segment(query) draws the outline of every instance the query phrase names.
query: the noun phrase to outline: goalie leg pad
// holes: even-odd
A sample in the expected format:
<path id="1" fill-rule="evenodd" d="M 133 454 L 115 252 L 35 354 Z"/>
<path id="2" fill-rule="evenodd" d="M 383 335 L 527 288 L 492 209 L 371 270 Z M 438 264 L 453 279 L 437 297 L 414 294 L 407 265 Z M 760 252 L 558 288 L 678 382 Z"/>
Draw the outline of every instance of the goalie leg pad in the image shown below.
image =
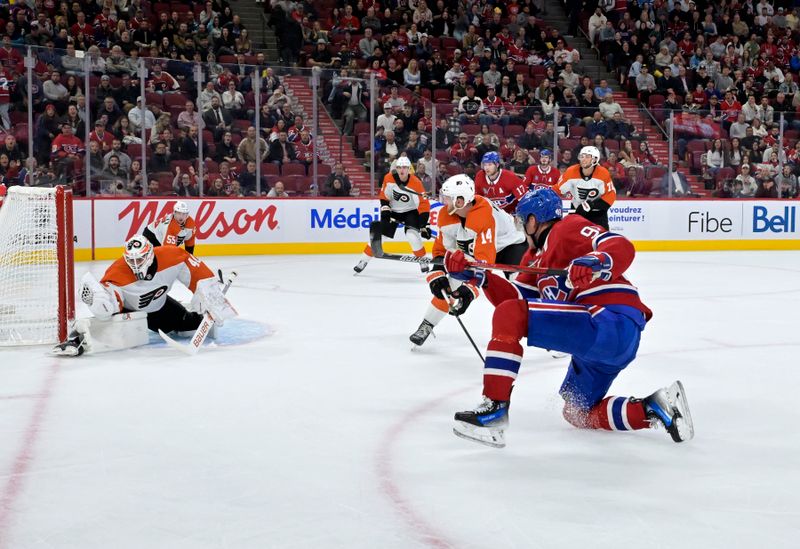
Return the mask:
<path id="1" fill-rule="evenodd" d="M 70 339 L 54 348 L 54 353 L 63 356 L 78 356 L 82 354 L 94 354 L 106 352 L 123 350 L 145 345 L 149 342 L 149 334 L 147 328 L 147 313 L 141 312 L 126 312 L 114 315 L 109 319 L 105 320 L 94 317 L 80 319 L 76 320 L 73 331 L 70 335 Z"/>

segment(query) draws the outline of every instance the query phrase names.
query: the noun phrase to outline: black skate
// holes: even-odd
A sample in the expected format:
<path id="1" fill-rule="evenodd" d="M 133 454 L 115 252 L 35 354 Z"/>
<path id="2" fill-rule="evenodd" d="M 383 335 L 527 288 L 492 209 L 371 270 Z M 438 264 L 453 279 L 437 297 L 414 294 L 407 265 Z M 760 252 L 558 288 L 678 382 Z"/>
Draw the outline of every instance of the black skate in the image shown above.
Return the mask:
<path id="1" fill-rule="evenodd" d="M 83 334 L 74 331 L 69 335 L 67 340 L 54 346 L 51 352 L 53 354 L 59 356 L 75 357 L 80 356 L 84 353 L 86 349 L 84 344 L 85 340 Z"/>
<path id="2" fill-rule="evenodd" d="M 676 381 L 669 387 L 658 390 L 643 400 L 648 419 L 654 427 L 662 424 L 675 442 L 684 442 L 692 439 L 694 435 L 693 423 L 689 409 L 684 389 L 680 381 Z"/>
<path id="3" fill-rule="evenodd" d="M 508 424 L 508 417 L 509 401 L 495 401 L 484 396 L 482 401 L 474 410 L 458 412 L 454 416 L 456 423 L 453 431 L 456 436 L 492 447 L 499 448 L 505 447 L 504 431 Z"/>
<path id="4" fill-rule="evenodd" d="M 420 347 L 425 342 L 432 332 L 434 325 L 427 321 L 428 320 L 423 320 L 418 328 L 409 338 L 411 342 Z"/>
<path id="5" fill-rule="evenodd" d="M 361 259 L 358 263 L 353 269 L 354 270 L 356 274 L 361 273 L 366 267 L 369 261 Z"/>

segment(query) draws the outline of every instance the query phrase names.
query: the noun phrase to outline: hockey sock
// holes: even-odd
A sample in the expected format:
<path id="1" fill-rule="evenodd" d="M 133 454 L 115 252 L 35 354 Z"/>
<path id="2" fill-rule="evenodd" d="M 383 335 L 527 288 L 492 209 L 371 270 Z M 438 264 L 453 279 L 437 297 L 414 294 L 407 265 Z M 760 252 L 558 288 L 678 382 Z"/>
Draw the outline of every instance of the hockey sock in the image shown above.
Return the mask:
<path id="1" fill-rule="evenodd" d="M 371 247 L 368 245 L 366 245 L 364 250 L 363 253 L 370 258 L 373 257 L 373 253 Z"/>
<path id="2" fill-rule="evenodd" d="M 519 341 L 527 333 L 528 321 L 528 309 L 526 300 L 509 300 L 500 304 L 496 309 L 493 316 L 492 337 L 487 347 L 484 372 L 484 385 L 483 394 L 493 400 L 508 401 L 519 370 L 523 354 L 523 348 Z"/>
<path id="3" fill-rule="evenodd" d="M 424 319 L 434 326 L 435 326 L 448 314 L 449 306 L 446 301 L 434 297 L 431 304 L 425 312 Z M 443 304 L 444 310 L 440 309 L 439 303 Z"/>
<path id="4" fill-rule="evenodd" d="M 414 229 L 408 229 L 406 232 L 406 237 L 409 243 L 410 244 L 415 256 L 419 257 L 425 254 L 422 240 L 418 230 Z M 417 253 L 421 250 L 421 254 Z"/>
<path id="5" fill-rule="evenodd" d="M 420 248 L 413 251 L 414 256 L 417 257 L 422 257 L 426 255 L 426 252 L 424 248 Z"/>
<path id="6" fill-rule="evenodd" d="M 564 418 L 573 425 L 580 428 L 609 430 L 616 431 L 636 430 L 649 428 L 650 424 L 646 417 L 646 413 L 643 402 L 639 400 L 633 400 L 627 397 L 609 396 L 588 410 L 565 403 L 563 412 Z"/>

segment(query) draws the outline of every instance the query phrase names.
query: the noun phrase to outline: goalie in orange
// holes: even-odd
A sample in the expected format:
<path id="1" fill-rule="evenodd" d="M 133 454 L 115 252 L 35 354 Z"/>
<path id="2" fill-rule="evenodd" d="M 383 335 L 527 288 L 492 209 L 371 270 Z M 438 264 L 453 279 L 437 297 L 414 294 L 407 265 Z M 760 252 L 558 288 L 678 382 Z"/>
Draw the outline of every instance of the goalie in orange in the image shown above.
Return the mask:
<path id="1" fill-rule="evenodd" d="M 90 272 L 83 276 L 80 297 L 94 316 L 76 321 L 75 328 L 66 341 L 52 349 L 55 354 L 65 356 L 78 356 L 88 351 L 97 352 L 126 349 L 149 343 L 148 331 L 179 332 L 193 331 L 199 326 L 206 312 L 220 325 L 237 314 L 222 292 L 220 282 L 205 264 L 184 250 L 174 246 L 155 247 L 143 235 L 135 235 L 126 242 L 123 255 L 108 268 L 99 283 Z M 188 309 L 168 294 L 177 279 L 194 294 Z"/>

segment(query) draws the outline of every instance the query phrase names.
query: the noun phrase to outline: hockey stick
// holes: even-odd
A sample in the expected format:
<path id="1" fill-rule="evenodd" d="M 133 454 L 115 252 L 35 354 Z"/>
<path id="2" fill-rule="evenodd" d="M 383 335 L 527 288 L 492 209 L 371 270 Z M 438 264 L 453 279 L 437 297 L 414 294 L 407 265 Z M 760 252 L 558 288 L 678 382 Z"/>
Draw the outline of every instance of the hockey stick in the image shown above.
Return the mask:
<path id="1" fill-rule="evenodd" d="M 171 347 L 191 356 L 196 354 L 210 332 L 215 322 L 212 316 L 206 311 L 200 324 L 191 338 L 189 344 L 184 345 L 176 341 L 159 329 L 158 332 L 162 339 Z M 228 279 L 222 291 L 223 295 L 226 294 L 229 288 L 238 275 L 237 271 L 231 271 Z M 218 274 L 221 276 L 221 270 Z"/>
<path id="2" fill-rule="evenodd" d="M 517 272 L 535 274 L 542 274 L 554 276 L 567 276 L 568 271 L 563 269 L 556 269 L 505 264 L 486 263 L 478 262 L 469 262 L 467 267 L 471 268 L 497 270 L 511 272 Z M 443 261 L 439 258 L 433 259 L 425 256 L 421 257 L 410 255 L 383 253 L 377 255 L 373 246 L 373 253 L 376 258 L 411 263 L 427 263 L 433 265 L 442 265 Z"/>
<path id="3" fill-rule="evenodd" d="M 478 355 L 481 360 L 481 362 L 485 364 L 485 360 L 482 354 L 465 326 L 460 318 L 460 315 L 456 315 L 455 317 L 462 329 Z"/>

